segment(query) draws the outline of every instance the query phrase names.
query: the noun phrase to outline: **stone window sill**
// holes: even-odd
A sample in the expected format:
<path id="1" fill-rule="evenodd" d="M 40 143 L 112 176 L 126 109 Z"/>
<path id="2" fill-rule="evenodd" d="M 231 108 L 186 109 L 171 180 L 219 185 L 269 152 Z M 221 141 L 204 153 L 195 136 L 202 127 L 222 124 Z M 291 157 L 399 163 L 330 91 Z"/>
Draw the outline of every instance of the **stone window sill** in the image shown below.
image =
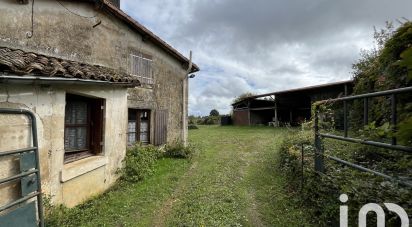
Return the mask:
<path id="1" fill-rule="evenodd" d="M 61 182 L 63 183 L 82 175 L 87 173 L 104 166 L 108 163 L 108 158 L 104 156 L 93 156 L 91 157 L 85 158 L 80 160 L 69 163 L 64 165 L 63 169 L 61 172 Z"/>

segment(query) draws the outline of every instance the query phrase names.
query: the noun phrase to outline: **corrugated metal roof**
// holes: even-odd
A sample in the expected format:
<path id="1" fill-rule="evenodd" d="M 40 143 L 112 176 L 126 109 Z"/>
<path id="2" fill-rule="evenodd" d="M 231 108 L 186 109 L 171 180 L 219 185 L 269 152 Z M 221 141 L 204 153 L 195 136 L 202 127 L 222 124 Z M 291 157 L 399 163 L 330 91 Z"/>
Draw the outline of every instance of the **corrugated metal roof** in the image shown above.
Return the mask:
<path id="1" fill-rule="evenodd" d="M 263 94 L 254 96 L 251 96 L 251 98 L 255 98 L 262 97 L 266 96 L 279 94 L 296 92 L 300 92 L 312 90 L 329 87 L 353 83 L 353 80 L 345 80 L 347 81 L 342 81 L 329 83 L 311 86 L 304 87 L 291 89 L 278 91 L 270 93 Z"/>
<path id="2" fill-rule="evenodd" d="M 336 86 L 348 84 L 353 84 L 353 80 L 344 80 L 346 81 L 342 81 L 329 83 L 317 85 L 304 87 L 291 89 L 278 91 L 257 95 L 252 96 L 245 98 L 245 99 L 238 102 L 231 104 L 233 105 L 248 99 L 252 99 L 259 98 L 267 96 L 285 94 L 297 92 L 307 92 L 313 90 L 319 89 Z"/>

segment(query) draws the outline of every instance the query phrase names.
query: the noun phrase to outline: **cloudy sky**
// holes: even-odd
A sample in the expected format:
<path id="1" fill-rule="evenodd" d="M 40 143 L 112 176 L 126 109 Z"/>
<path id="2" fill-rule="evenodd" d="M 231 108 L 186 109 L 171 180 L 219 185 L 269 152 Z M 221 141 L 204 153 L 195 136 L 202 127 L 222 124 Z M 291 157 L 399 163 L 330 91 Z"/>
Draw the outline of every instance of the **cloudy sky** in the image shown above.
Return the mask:
<path id="1" fill-rule="evenodd" d="M 198 115 L 207 115 L 213 107 L 221 113 L 230 113 L 231 101 L 237 96 L 245 92 L 261 93 L 350 79 L 351 75 L 351 64 L 359 58 L 360 50 L 373 48 L 373 27 L 383 28 L 386 21 L 392 21 L 398 26 L 397 20 L 402 20 L 402 16 L 412 21 L 412 0 L 235 0 L 122 0 L 122 9 L 188 57 L 189 50 L 193 50 L 195 63 L 202 69 L 190 83 L 189 114 Z"/>

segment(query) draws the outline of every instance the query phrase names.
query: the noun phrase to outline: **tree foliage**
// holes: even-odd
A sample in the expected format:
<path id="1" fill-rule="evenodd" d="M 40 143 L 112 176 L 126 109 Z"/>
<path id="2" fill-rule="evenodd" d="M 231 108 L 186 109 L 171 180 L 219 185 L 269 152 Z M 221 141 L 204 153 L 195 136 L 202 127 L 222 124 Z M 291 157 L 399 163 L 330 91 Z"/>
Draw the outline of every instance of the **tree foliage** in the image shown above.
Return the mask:
<path id="1" fill-rule="evenodd" d="M 254 96 L 254 94 L 250 92 L 246 92 L 242 94 L 235 98 L 232 103 L 235 103 L 243 100 L 249 97 Z"/>
<path id="2" fill-rule="evenodd" d="M 360 60 L 353 65 L 355 86 L 354 89 L 354 94 L 360 94 L 404 87 L 412 86 L 412 22 L 407 22 L 395 29 L 392 23 L 387 23 L 386 28 L 379 31 L 375 29 L 375 33 L 376 47 L 368 51 L 363 51 Z M 402 143 L 412 144 L 412 135 L 409 133 L 412 126 L 410 126 L 412 115 L 412 94 L 397 95 L 399 123 L 400 126 L 398 130 L 397 135 Z M 369 116 L 375 123 L 377 128 L 383 126 L 390 121 L 391 115 L 389 97 L 379 97 L 371 100 Z M 354 126 L 358 125 L 363 115 L 363 105 L 362 100 L 354 102 L 351 117 Z"/>
<path id="3" fill-rule="evenodd" d="M 220 115 L 218 111 L 219 110 L 214 109 L 213 108 L 210 112 L 209 116 L 219 116 Z"/>
<path id="4" fill-rule="evenodd" d="M 412 22 L 406 22 L 397 29 L 395 31 L 392 23 L 387 23 L 386 28 L 379 31 L 375 30 L 374 38 L 376 39 L 377 46 L 371 50 L 362 52 L 360 60 L 353 65 L 354 72 L 355 86 L 354 93 L 356 94 L 403 87 L 411 85 L 408 75 L 412 66 Z"/>

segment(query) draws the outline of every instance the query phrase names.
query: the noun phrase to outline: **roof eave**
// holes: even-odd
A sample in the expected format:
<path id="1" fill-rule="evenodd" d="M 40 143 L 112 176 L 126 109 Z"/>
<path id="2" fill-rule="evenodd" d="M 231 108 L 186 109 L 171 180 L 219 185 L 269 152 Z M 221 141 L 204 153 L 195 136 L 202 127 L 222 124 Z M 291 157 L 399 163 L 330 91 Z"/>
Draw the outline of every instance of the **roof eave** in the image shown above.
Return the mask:
<path id="1" fill-rule="evenodd" d="M 114 86 L 118 86 L 127 88 L 131 88 L 140 86 L 140 84 L 135 84 L 123 82 L 119 82 L 101 81 L 84 79 L 72 78 L 49 77 L 44 77 L 33 75 L 22 76 L 14 75 L 0 75 L 0 83 L 19 84 L 30 84 L 49 85 L 53 84 L 74 85 L 78 85 L 82 84 L 89 85 L 101 85 L 108 86 L 106 85 Z"/>
<path id="2" fill-rule="evenodd" d="M 239 103 L 250 99 L 254 99 L 268 96 L 275 95 L 279 95 L 287 93 L 298 92 L 302 92 L 307 90 L 323 88 L 331 86 L 337 86 L 347 84 L 352 84 L 355 82 L 352 80 L 344 80 L 346 81 L 341 81 L 324 84 L 317 85 L 305 87 L 298 88 L 286 90 L 276 91 L 277 92 L 266 93 L 258 95 L 251 96 L 244 98 L 244 99 L 237 102 L 230 104 L 233 106 Z"/>
<path id="3" fill-rule="evenodd" d="M 353 84 L 353 80 L 348 80 L 344 81 L 334 82 L 330 83 L 317 85 L 304 87 L 291 89 L 278 91 L 274 92 L 247 97 L 251 99 L 263 97 L 273 95 L 278 95 L 288 93 L 297 92 L 301 92 L 309 90 L 316 89 L 324 88 L 332 86 L 337 86 L 347 84 Z"/>
<path id="4" fill-rule="evenodd" d="M 159 45 L 165 51 L 171 55 L 184 63 L 188 64 L 190 60 L 184 56 L 174 48 L 168 44 L 144 26 L 135 20 L 127 14 L 121 10 L 110 3 L 109 1 L 105 0 L 100 0 L 105 8 L 106 9 L 113 14 L 133 27 L 137 31 L 145 37 L 150 39 L 153 43 Z M 194 63 L 192 63 L 192 68 L 190 72 L 190 73 L 194 73 L 200 71 L 200 68 Z"/>

